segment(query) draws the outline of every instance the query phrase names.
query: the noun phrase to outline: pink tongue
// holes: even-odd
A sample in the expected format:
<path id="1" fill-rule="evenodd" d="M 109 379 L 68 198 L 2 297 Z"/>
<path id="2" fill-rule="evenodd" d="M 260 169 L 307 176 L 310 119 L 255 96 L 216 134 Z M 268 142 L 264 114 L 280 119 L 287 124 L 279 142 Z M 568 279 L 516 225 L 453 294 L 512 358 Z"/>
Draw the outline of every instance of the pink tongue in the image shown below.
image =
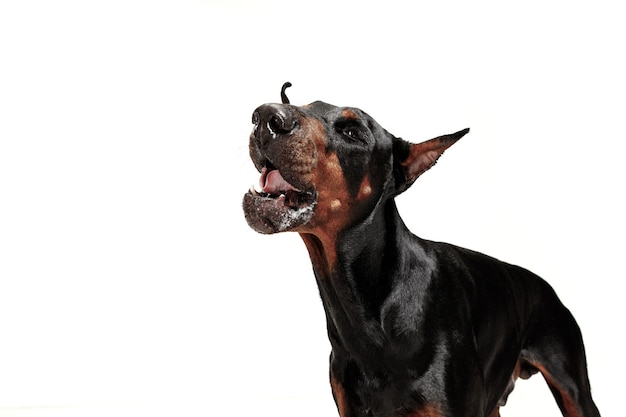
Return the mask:
<path id="1" fill-rule="evenodd" d="M 267 193 L 274 194 L 280 193 L 282 191 L 293 190 L 297 189 L 287 182 L 282 176 L 278 170 L 274 170 L 267 172 L 267 168 L 263 168 L 261 177 L 260 184 L 262 191 Z"/>

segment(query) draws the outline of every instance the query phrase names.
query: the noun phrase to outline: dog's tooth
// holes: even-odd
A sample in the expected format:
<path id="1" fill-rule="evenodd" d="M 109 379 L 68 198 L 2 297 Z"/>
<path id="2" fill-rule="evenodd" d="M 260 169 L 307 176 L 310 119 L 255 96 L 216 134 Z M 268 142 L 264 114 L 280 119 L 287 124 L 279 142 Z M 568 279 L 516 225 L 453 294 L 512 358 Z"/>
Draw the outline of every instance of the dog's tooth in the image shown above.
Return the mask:
<path id="1" fill-rule="evenodd" d="M 258 193 L 252 184 L 249 189 L 249 193 L 253 195 L 253 196 L 257 196 L 258 194 Z"/>

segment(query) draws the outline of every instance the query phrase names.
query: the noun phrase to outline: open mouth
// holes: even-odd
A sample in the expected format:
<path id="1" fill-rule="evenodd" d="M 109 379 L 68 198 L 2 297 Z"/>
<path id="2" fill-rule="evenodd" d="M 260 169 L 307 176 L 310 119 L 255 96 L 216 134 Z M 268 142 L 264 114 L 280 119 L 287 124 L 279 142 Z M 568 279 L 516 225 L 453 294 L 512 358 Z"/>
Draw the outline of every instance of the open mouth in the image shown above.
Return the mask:
<path id="1" fill-rule="evenodd" d="M 300 190 L 285 180 L 279 170 L 267 166 L 262 169 L 259 181 L 260 191 L 258 191 L 251 186 L 249 193 L 258 197 L 276 200 L 280 201 L 286 206 L 293 209 L 298 209 L 303 206 L 311 204 L 315 202 L 315 197 L 314 193 Z"/>
<path id="2" fill-rule="evenodd" d="M 244 196 L 243 207 L 248 224 L 256 231 L 264 234 L 286 231 L 305 224 L 310 220 L 313 214 L 313 209 L 317 201 L 317 193 L 302 190 L 292 185 L 285 179 L 280 171 L 268 163 L 262 168 L 259 183 L 260 190 L 258 191 L 252 186 Z"/>

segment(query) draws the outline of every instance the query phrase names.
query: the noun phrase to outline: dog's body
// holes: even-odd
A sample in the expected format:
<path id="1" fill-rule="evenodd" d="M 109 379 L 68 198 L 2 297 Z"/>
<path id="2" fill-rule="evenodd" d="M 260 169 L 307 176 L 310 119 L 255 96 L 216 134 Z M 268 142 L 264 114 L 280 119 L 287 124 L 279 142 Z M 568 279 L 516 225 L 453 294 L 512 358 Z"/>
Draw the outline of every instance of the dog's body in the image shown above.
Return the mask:
<path id="1" fill-rule="evenodd" d="M 318 101 L 300 108 L 289 104 L 283 90 L 283 104 L 264 104 L 254 112 L 249 154 L 261 175 L 261 192 L 252 189 L 244 198 L 244 209 L 249 226 L 262 233 L 298 231 L 308 248 L 323 303 L 331 345 L 330 382 L 340 417 L 443 416 L 472 417 L 496 417 L 518 377 L 526 378 L 541 371 L 565 417 L 592 417 L 600 415 L 591 397 L 582 338 L 576 322 L 547 283 L 529 271 L 459 247 L 420 239 L 409 232 L 399 215 L 393 197 L 407 189 L 450 146 L 465 134 L 466 130 L 413 145 L 388 133 L 363 111 L 353 108 L 339 108 Z"/>

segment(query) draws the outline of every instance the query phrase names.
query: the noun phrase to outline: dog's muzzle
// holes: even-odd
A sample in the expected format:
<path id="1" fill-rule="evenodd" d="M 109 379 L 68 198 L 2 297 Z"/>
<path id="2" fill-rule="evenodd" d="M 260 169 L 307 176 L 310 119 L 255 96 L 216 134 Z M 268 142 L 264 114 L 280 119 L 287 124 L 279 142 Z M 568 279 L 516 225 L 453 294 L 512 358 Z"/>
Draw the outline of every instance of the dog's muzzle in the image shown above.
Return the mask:
<path id="1" fill-rule="evenodd" d="M 292 151 L 297 141 L 293 136 L 299 129 L 299 119 L 291 105 L 265 104 L 255 110 L 252 117 L 254 126 L 250 141 L 250 154 L 255 166 L 261 174 L 258 191 L 253 187 L 244 195 L 243 207 L 247 223 L 257 232 L 267 234 L 292 230 L 309 222 L 313 214 L 313 209 L 317 201 L 317 194 L 313 191 L 306 190 L 296 173 L 303 164 L 295 157 L 299 154 Z"/>

